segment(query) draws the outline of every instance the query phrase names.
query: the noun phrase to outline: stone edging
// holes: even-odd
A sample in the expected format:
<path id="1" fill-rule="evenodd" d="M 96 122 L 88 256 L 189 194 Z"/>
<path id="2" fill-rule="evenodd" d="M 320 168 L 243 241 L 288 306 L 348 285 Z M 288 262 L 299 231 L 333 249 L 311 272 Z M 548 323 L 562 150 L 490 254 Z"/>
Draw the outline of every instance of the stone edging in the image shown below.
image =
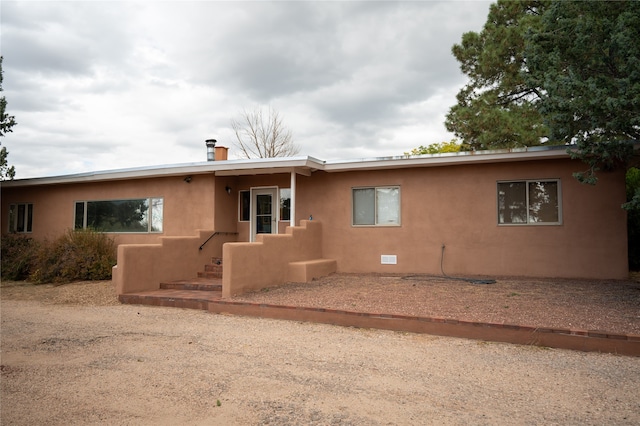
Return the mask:
<path id="1" fill-rule="evenodd" d="M 258 303 L 219 300 L 208 302 L 208 311 L 216 313 L 321 323 L 337 325 L 411 332 L 454 337 L 565 349 L 611 353 L 630 356 L 640 356 L 640 335 L 630 335 L 593 331 L 576 330 L 464 321 L 434 317 L 421 317 L 402 315 L 358 312 L 321 308 L 287 306 Z"/>

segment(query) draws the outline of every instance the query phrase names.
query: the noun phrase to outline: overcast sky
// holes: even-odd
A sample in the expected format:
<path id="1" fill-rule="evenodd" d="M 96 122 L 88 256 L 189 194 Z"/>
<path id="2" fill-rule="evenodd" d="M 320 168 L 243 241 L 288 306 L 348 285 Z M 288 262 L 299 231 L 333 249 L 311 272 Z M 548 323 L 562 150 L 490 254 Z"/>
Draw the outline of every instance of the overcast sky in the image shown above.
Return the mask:
<path id="1" fill-rule="evenodd" d="M 417 146 L 446 141 L 454 137 L 444 127 L 445 114 L 456 101 L 455 96 L 466 80 L 450 50 L 466 31 L 479 31 L 486 20 L 490 1 L 326 2 L 103 1 L 1 1 L 1 50 L 4 74 L 3 93 L 8 103 L 7 111 L 19 124 L 0 141 L 9 151 L 9 163 L 17 167 L 16 179 L 154 165 L 206 161 L 205 139 L 216 138 L 219 145 L 230 147 L 230 158 L 238 158 L 229 122 L 244 110 L 267 105 L 279 112 L 301 149 L 299 153 L 324 160 L 363 158 L 398 155 Z"/>

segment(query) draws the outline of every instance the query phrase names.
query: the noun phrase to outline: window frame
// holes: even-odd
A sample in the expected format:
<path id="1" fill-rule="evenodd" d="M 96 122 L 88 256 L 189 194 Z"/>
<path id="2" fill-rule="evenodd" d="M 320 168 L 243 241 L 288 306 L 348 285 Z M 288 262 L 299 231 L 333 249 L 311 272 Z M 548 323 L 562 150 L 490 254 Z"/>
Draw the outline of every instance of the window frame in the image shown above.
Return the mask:
<path id="1" fill-rule="evenodd" d="M 539 179 L 527 179 L 499 180 L 496 184 L 496 215 L 497 225 L 506 227 L 517 226 L 559 226 L 563 225 L 562 192 L 561 178 L 541 178 Z M 557 198 L 557 214 L 558 220 L 554 222 L 530 222 L 530 205 L 529 184 L 537 182 L 551 182 L 556 183 L 557 190 L 556 194 Z M 512 184 L 514 183 L 523 183 L 525 186 L 525 199 L 526 221 L 519 223 L 500 223 L 500 184 Z"/>
<path id="2" fill-rule="evenodd" d="M 118 231 L 107 231 L 99 229 L 96 231 L 109 234 L 164 234 L 164 212 L 165 202 L 164 197 L 143 197 L 139 198 L 108 199 L 92 200 L 76 200 L 73 204 L 73 230 L 87 230 L 88 214 L 88 203 L 107 202 L 121 202 L 145 200 L 147 201 L 149 207 L 147 215 L 147 230 L 143 231 L 139 230 L 133 231 L 122 230 Z M 161 230 L 153 230 L 154 200 L 161 200 Z M 79 227 L 78 218 L 78 205 L 83 205 L 83 210 L 82 227 Z"/>
<path id="3" fill-rule="evenodd" d="M 8 226 L 8 232 L 18 234 L 28 234 L 33 232 L 34 203 L 23 202 L 21 203 L 12 203 L 9 205 Z M 19 211 L 21 206 L 25 207 L 22 216 L 24 230 L 18 231 L 19 215 Z"/>
<path id="4" fill-rule="evenodd" d="M 401 206 L 402 204 L 401 185 L 379 185 L 377 186 L 359 186 L 351 188 L 351 226 L 356 228 L 369 227 L 400 227 L 402 224 L 402 211 Z M 397 189 L 398 193 L 397 200 L 397 223 L 379 223 L 378 218 L 379 214 L 378 209 L 378 190 L 382 189 Z M 356 206 L 355 195 L 357 190 L 370 190 L 374 190 L 374 198 L 373 196 L 374 204 L 373 208 L 374 210 L 374 224 L 356 224 L 356 212 L 355 210 Z"/>

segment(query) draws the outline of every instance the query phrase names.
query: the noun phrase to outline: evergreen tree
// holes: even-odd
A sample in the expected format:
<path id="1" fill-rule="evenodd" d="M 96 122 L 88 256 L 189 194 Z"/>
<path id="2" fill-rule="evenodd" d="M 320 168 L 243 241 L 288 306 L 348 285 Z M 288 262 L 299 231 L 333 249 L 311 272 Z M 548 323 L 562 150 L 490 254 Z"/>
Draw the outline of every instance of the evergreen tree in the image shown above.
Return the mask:
<path id="1" fill-rule="evenodd" d="M 17 124 L 14 117 L 6 114 L 6 109 L 7 101 L 3 95 L 0 99 L 0 137 L 3 137 L 7 133 L 12 131 L 12 127 Z M 7 158 L 9 154 L 5 146 L 0 149 L 0 180 L 13 179 L 15 176 L 15 170 L 14 166 L 9 166 Z M 0 92 L 3 92 L 2 85 L 3 78 L 2 63 L 3 57 L 0 57 Z"/>
<path id="2" fill-rule="evenodd" d="M 535 31 L 541 24 L 541 17 L 548 6 L 548 1 L 499 1 L 491 6 L 487 21 L 480 33 L 468 32 L 463 35 L 461 44 L 453 45 L 452 52 L 458 61 L 461 69 L 470 79 L 457 96 L 458 103 L 450 109 L 445 122 L 446 128 L 462 140 L 462 150 L 477 150 L 520 147 L 539 145 L 548 133 L 537 107 L 540 94 L 538 87 L 528 85 L 524 77 L 526 70 L 525 45 L 527 32 Z"/>
<path id="3" fill-rule="evenodd" d="M 548 7 L 536 31 L 530 31 L 527 37 L 525 56 L 528 69 L 526 80 L 530 87 L 537 87 L 542 95 L 537 107 L 549 129 L 551 141 L 575 145 L 572 155 L 586 162 L 588 170 L 574 174 L 582 182 L 594 184 L 597 180 L 596 175 L 597 170 L 607 170 L 626 165 L 632 153 L 631 141 L 637 141 L 640 137 L 640 1 L 555 1 Z"/>

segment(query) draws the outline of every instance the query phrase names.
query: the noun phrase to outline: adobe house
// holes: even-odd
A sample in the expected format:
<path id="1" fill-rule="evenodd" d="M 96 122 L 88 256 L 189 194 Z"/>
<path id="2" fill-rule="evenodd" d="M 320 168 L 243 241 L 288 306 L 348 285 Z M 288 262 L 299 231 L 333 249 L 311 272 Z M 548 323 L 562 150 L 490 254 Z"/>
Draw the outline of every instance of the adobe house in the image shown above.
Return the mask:
<path id="1" fill-rule="evenodd" d="M 21 232 L 38 239 L 53 238 L 70 229 L 92 227 L 112 234 L 118 246 L 118 259 L 112 277 L 119 294 L 158 289 L 159 281 L 191 278 L 207 264 L 224 262 L 222 285 L 224 297 L 291 281 L 305 281 L 334 272 L 371 273 L 441 274 L 475 276 L 512 276 L 623 279 L 628 277 L 626 224 L 624 171 L 602 173 L 596 186 L 581 185 L 571 174 L 584 165 L 569 158 L 565 146 L 341 161 L 323 161 L 310 157 L 278 158 L 250 160 L 227 160 L 227 150 L 209 141 L 209 161 L 198 163 L 129 169 L 7 181 L 1 184 L 2 233 Z"/>

